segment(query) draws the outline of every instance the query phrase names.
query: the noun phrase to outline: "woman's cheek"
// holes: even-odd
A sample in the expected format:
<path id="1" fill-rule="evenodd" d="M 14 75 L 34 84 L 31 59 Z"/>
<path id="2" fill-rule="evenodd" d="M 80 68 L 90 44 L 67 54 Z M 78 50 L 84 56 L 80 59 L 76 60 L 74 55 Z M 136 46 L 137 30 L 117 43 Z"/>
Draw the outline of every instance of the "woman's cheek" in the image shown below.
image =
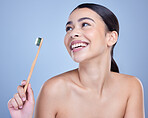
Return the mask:
<path id="1" fill-rule="evenodd" d="M 68 39 L 67 35 L 67 33 L 64 38 L 64 43 L 67 48 Z"/>
<path id="2" fill-rule="evenodd" d="M 89 29 L 85 31 L 84 34 L 85 38 L 87 38 L 90 42 L 95 38 L 97 37 L 95 31 L 96 30 L 93 30 Z"/>
<path id="3" fill-rule="evenodd" d="M 70 43 L 68 38 L 69 37 L 65 36 L 64 41 L 65 46 L 68 52 L 70 53 L 69 44 Z"/>

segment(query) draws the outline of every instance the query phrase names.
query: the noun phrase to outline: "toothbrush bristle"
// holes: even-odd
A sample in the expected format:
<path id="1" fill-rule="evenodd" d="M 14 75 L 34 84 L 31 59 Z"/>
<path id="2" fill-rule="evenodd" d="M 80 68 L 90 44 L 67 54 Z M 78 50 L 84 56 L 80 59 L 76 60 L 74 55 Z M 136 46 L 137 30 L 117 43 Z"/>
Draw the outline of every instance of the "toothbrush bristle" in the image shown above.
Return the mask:
<path id="1" fill-rule="evenodd" d="M 35 42 L 35 45 L 38 46 L 40 45 L 42 38 L 38 37 Z"/>

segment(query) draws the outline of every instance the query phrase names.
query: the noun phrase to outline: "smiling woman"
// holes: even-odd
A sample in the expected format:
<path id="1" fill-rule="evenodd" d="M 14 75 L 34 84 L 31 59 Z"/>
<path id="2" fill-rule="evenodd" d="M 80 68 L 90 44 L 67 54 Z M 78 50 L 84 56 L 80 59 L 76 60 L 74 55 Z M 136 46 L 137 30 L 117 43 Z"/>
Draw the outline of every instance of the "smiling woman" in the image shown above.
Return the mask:
<path id="1" fill-rule="evenodd" d="M 108 9 L 100 5 L 88 4 L 84 4 L 80 5 L 73 10 L 74 12 L 77 9 L 84 8 L 88 8 L 96 12 L 99 16 L 101 20 L 103 20 L 106 25 L 105 24 L 106 30 L 107 31 L 116 31 L 118 34 L 119 36 L 119 24 L 117 19 L 115 15 Z M 88 17 L 85 17 L 78 19 L 78 22 L 81 22 L 79 23 L 84 22 L 80 25 L 82 25 L 82 27 L 90 26 L 91 24 L 88 23 L 90 22 L 94 22 L 95 24 L 95 22 L 92 18 Z M 111 53 L 111 71 L 118 72 L 119 72 L 119 71 L 118 67 L 113 58 L 113 50 L 116 43 L 112 46 Z M 72 30 L 72 27 L 71 28 L 70 25 L 72 26 L 73 23 L 72 21 L 68 21 L 66 25 L 67 27 L 66 26 L 66 31 Z M 76 49 L 73 51 L 77 50 L 79 49 Z"/>
<path id="2" fill-rule="evenodd" d="M 119 26 L 118 21 L 115 15 L 108 9 L 103 6 L 95 4 L 90 4 L 86 3 L 80 5 L 73 10 L 70 15 L 68 21 L 66 25 L 66 34 L 64 40 L 65 45 L 70 55 L 74 61 L 79 63 L 78 69 L 72 70 L 56 76 L 46 81 L 42 87 L 36 104 L 35 114 L 35 118 L 144 118 L 143 88 L 140 80 L 133 76 L 118 73 L 120 72 L 113 58 L 113 49 L 117 41 L 119 33 Z M 13 98 L 9 100 L 8 105 L 9 110 L 12 118 L 32 118 L 33 114 L 34 104 L 34 99 L 33 92 L 29 84 L 27 91 L 27 97 L 24 92 L 23 87 L 26 83 L 26 81 L 22 81 L 22 86 L 18 86 L 18 93 L 15 94 Z"/>

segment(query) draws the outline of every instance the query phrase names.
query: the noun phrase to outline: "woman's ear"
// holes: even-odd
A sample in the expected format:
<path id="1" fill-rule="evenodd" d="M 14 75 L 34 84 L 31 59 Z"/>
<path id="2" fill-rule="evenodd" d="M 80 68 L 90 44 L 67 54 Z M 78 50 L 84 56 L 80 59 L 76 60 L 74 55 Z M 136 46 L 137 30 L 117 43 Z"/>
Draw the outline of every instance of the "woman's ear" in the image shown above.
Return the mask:
<path id="1" fill-rule="evenodd" d="M 114 45 L 117 41 L 118 37 L 118 33 L 115 31 L 111 31 L 113 32 L 109 32 L 107 39 L 107 46 L 110 47 Z"/>

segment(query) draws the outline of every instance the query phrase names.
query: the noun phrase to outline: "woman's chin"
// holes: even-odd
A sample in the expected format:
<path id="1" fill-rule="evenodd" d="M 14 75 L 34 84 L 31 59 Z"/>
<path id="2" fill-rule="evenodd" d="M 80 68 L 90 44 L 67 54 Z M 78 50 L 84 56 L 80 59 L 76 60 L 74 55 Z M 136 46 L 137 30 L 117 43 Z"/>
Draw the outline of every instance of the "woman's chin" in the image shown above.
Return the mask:
<path id="1" fill-rule="evenodd" d="M 81 60 L 77 59 L 72 59 L 77 63 L 83 62 Z"/>
<path id="2" fill-rule="evenodd" d="M 83 56 L 71 56 L 74 61 L 78 63 L 80 63 L 86 60 Z"/>
<path id="3" fill-rule="evenodd" d="M 78 57 L 72 57 L 72 58 L 75 62 L 80 63 L 82 59 Z"/>
<path id="4" fill-rule="evenodd" d="M 71 55 L 72 58 L 75 62 L 80 63 L 86 60 L 87 60 L 89 54 L 84 52 L 79 52 L 75 53 L 71 51 L 70 55 Z"/>

